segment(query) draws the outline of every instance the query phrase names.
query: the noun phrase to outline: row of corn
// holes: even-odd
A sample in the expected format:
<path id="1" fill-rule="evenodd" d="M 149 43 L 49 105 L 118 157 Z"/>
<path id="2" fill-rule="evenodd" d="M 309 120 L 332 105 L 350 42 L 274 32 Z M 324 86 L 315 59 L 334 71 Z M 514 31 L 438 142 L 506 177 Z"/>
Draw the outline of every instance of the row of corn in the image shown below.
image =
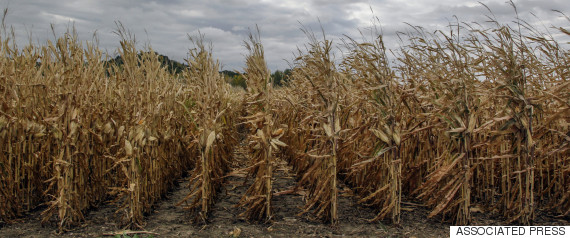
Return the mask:
<path id="1" fill-rule="evenodd" d="M 0 221 L 8 222 L 37 207 L 41 207 L 43 222 L 57 222 L 60 232 L 85 220 L 86 211 L 109 202 L 116 206 L 116 217 L 119 224 L 136 227 L 144 225 L 144 215 L 152 211 L 153 206 L 175 185 L 176 181 L 189 171 L 206 185 L 196 184 L 201 192 L 199 198 L 205 210 L 212 202 L 216 185 L 236 141 L 233 127 L 240 104 L 238 92 L 225 83 L 218 72 L 219 65 L 211 59 L 211 52 L 205 49 L 202 39 L 197 40 L 188 63 L 192 65 L 192 69 L 180 75 L 171 75 L 159 60 L 159 55 L 148 49 L 143 52 L 136 49 L 134 37 L 119 24 L 117 33 L 121 39 L 118 51 L 124 64 L 105 64 L 103 54 L 94 43 L 83 44 L 72 31 L 42 46 L 27 46 L 21 49 L 14 44 L 14 35 L 4 33 L 0 42 L 0 104 L 2 108 L 0 118 Z"/>
<path id="2" fill-rule="evenodd" d="M 306 204 L 301 213 L 312 211 L 318 217 L 335 224 L 338 220 L 338 190 L 340 182 L 349 185 L 357 203 L 378 208 L 378 215 L 370 220 L 390 219 L 394 223 L 400 223 L 402 197 L 425 204 L 431 210 L 427 217 L 436 217 L 458 224 L 470 224 L 473 211 L 503 216 L 506 223 L 532 224 L 538 213 L 550 213 L 562 218 L 570 216 L 570 84 L 570 52 L 552 36 L 541 32 L 521 20 L 513 27 L 493 21 L 486 27 L 461 23 L 451 24 L 449 32 L 437 31 L 431 34 L 418 27 L 401 34 L 402 46 L 396 51 L 386 50 L 380 30 L 372 28 L 372 38 L 359 41 L 348 37 L 342 41 L 343 59 L 334 59 L 334 44 L 323 35 L 322 39 L 306 30 L 309 41 L 294 62 L 288 85 L 273 91 L 269 100 L 272 108 L 280 108 L 273 112 L 271 125 L 280 125 L 286 130 L 280 139 L 285 145 L 277 157 L 285 159 L 297 173 L 298 185 L 307 190 Z M 566 28 L 557 28 L 561 35 L 570 35 Z M 396 59 L 389 60 L 390 52 Z"/>

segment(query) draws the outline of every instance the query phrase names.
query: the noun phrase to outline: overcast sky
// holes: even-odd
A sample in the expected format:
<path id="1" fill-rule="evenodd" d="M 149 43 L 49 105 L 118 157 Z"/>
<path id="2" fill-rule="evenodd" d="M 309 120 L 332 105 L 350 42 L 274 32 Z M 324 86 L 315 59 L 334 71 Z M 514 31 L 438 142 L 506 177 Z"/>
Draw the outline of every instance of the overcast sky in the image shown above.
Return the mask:
<path id="1" fill-rule="evenodd" d="M 64 32 L 70 24 L 74 24 L 81 40 L 86 41 L 91 40 L 94 32 L 97 32 L 101 48 L 107 49 L 111 56 L 115 56 L 120 38 L 112 32 L 116 29 L 115 21 L 119 21 L 136 36 L 140 50 L 149 42 L 153 49 L 174 59 L 181 61 L 186 58 L 188 50 L 192 45 L 187 36 L 196 36 L 199 30 L 213 45 L 214 56 L 219 59 L 226 70 L 242 70 L 246 51 L 242 44 L 248 33 L 248 29 L 259 25 L 268 65 L 272 70 L 289 68 L 284 59 L 291 60 L 297 47 L 307 43 L 307 37 L 300 31 L 301 23 L 320 33 L 319 18 L 328 37 L 338 44 L 343 35 L 359 38 L 359 30 L 370 26 L 373 15 L 380 19 L 388 47 L 393 48 L 397 47 L 396 32 L 408 29 L 405 22 L 431 30 L 442 29 L 457 15 L 461 21 L 469 22 L 474 21 L 483 22 L 488 11 L 476 1 L 444 0 L 379 0 L 375 1 L 367 0 L 348 1 L 336 0 L 306 0 L 302 1 L 286 0 L 214 0 L 200 1 L 166 0 L 157 1 L 143 0 L 85 0 L 81 1 L 63 0 L 56 1 L 42 0 L 0 0 L 0 7 L 10 9 L 5 24 L 15 27 L 17 34 L 17 41 L 20 46 L 27 44 L 31 31 L 33 42 L 43 44 L 49 39 L 54 40 L 49 24 L 54 24 L 58 36 Z M 518 10 L 524 20 L 548 27 L 553 26 L 568 28 L 570 24 L 562 15 L 550 10 L 555 9 L 570 15 L 570 5 L 567 0 L 515 0 Z M 511 6 L 503 0 L 482 0 L 502 22 L 507 23 L 515 20 L 515 14 Z"/>

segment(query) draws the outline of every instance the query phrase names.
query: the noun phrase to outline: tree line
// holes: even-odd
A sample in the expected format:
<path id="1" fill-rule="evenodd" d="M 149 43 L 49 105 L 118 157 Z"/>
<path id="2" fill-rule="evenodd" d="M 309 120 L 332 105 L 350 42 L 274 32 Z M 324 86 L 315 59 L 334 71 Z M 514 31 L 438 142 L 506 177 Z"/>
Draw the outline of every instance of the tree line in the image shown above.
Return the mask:
<path id="1" fill-rule="evenodd" d="M 177 76 L 181 75 L 184 70 L 189 67 L 188 65 L 171 59 L 167 56 L 159 54 L 159 60 L 162 66 L 166 67 L 170 74 Z M 224 70 L 220 72 L 224 77 L 228 83 L 235 87 L 241 87 L 244 89 L 248 88 L 244 77 L 242 76 L 246 73 L 241 73 L 236 71 Z M 291 74 L 291 69 L 286 69 L 282 71 L 278 69 L 271 74 L 273 85 L 278 87 L 285 86 Z M 120 55 L 105 62 L 108 68 L 110 74 L 111 72 L 111 65 L 116 65 L 121 66 L 125 63 Z M 137 55 L 141 56 L 142 52 Z"/>

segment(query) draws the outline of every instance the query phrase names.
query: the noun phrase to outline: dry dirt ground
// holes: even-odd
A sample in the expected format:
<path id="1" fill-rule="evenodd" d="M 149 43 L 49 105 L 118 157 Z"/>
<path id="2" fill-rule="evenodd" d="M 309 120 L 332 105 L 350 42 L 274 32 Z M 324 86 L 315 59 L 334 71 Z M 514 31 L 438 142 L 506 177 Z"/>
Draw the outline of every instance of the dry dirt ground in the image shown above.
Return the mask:
<path id="1" fill-rule="evenodd" d="M 159 203 L 154 211 L 145 218 L 147 223 L 144 228 L 148 233 L 139 235 L 139 237 L 231 237 L 235 235 L 242 237 L 427 237 L 449 237 L 449 224 L 443 224 L 439 221 L 425 218 L 429 212 L 426 208 L 411 202 L 405 202 L 402 207 L 401 226 L 378 222 L 372 223 L 366 221 L 377 215 L 373 209 L 361 206 L 341 188 L 341 195 L 339 201 L 339 226 L 332 227 L 317 220 L 309 213 L 298 216 L 304 203 L 302 191 L 286 193 L 281 191 L 291 191 L 295 184 L 294 176 L 286 164 L 281 162 L 274 177 L 274 187 L 279 194 L 274 197 L 273 204 L 275 209 L 272 224 L 258 224 L 250 223 L 237 217 L 244 209 L 234 207 L 247 189 L 249 182 L 244 184 L 246 173 L 236 173 L 226 178 L 224 186 L 219 192 L 214 206 L 207 223 L 201 221 L 193 222 L 189 212 L 176 204 L 188 194 L 187 179 L 182 179 L 177 187 Z M 104 205 L 87 213 L 85 225 L 61 234 L 56 234 L 57 228 L 55 223 L 41 226 L 40 219 L 41 208 L 31 212 L 17 222 L 0 228 L 0 237 L 112 237 L 107 235 L 124 231 L 115 224 L 114 205 Z M 474 213 L 474 225 L 501 225 L 501 219 L 490 217 L 485 214 Z M 570 225 L 569 221 L 542 214 L 537 219 L 537 225 Z M 236 150 L 237 161 L 233 166 L 236 170 L 245 167 L 243 151 Z"/>

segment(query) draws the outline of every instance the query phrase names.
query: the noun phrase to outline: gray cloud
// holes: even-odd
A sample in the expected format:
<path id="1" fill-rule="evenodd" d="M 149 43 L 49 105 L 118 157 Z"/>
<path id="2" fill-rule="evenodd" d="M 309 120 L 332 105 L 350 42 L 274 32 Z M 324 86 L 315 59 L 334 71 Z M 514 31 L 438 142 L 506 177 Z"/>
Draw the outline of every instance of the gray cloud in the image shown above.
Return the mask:
<path id="1" fill-rule="evenodd" d="M 385 0 L 375 1 L 314 0 L 308 1 L 284 0 L 229 0 L 192 1 L 172 0 L 163 1 L 140 0 L 116 1 L 112 0 L 66 1 L 12 0 L 5 3 L 0 3 L 1 8 L 9 7 L 9 14 L 6 20 L 7 25 L 13 26 L 17 34 L 17 41 L 20 46 L 26 45 L 31 31 L 33 42 L 43 43 L 54 38 L 49 25 L 54 24 L 56 35 L 61 35 L 71 25 L 75 26 L 80 39 L 85 41 L 92 40 L 93 33 L 97 32 L 101 48 L 106 48 L 112 57 L 118 47 L 119 37 L 112 33 L 116 29 L 115 22 L 119 21 L 136 36 L 140 48 L 149 43 L 156 51 L 181 61 L 187 56 L 188 49 L 193 46 L 186 36 L 194 36 L 201 32 L 213 44 L 214 54 L 222 63 L 225 70 L 242 69 L 246 51 L 243 45 L 249 31 L 259 25 L 269 67 L 273 70 L 288 68 L 284 59 L 291 59 L 297 47 L 302 47 L 307 40 L 301 31 L 299 22 L 319 35 L 321 24 L 329 38 L 340 44 L 339 38 L 346 34 L 359 40 L 359 29 L 366 29 L 371 23 L 374 15 L 380 19 L 388 47 L 393 48 L 397 47 L 396 32 L 409 29 L 404 22 L 414 25 L 419 25 L 431 30 L 444 27 L 457 16 L 462 21 L 469 22 L 473 21 L 484 22 L 489 12 L 475 0 L 471 1 L 440 0 L 414 1 Z M 544 1 L 521 0 L 515 1 L 521 18 L 531 22 L 539 22 L 547 27 L 552 25 L 567 27 L 569 22 L 550 9 L 557 9 L 569 15 L 570 6 L 562 0 Z M 515 14 L 511 6 L 502 0 L 484 1 L 501 22 L 512 22 L 515 18 Z"/>

